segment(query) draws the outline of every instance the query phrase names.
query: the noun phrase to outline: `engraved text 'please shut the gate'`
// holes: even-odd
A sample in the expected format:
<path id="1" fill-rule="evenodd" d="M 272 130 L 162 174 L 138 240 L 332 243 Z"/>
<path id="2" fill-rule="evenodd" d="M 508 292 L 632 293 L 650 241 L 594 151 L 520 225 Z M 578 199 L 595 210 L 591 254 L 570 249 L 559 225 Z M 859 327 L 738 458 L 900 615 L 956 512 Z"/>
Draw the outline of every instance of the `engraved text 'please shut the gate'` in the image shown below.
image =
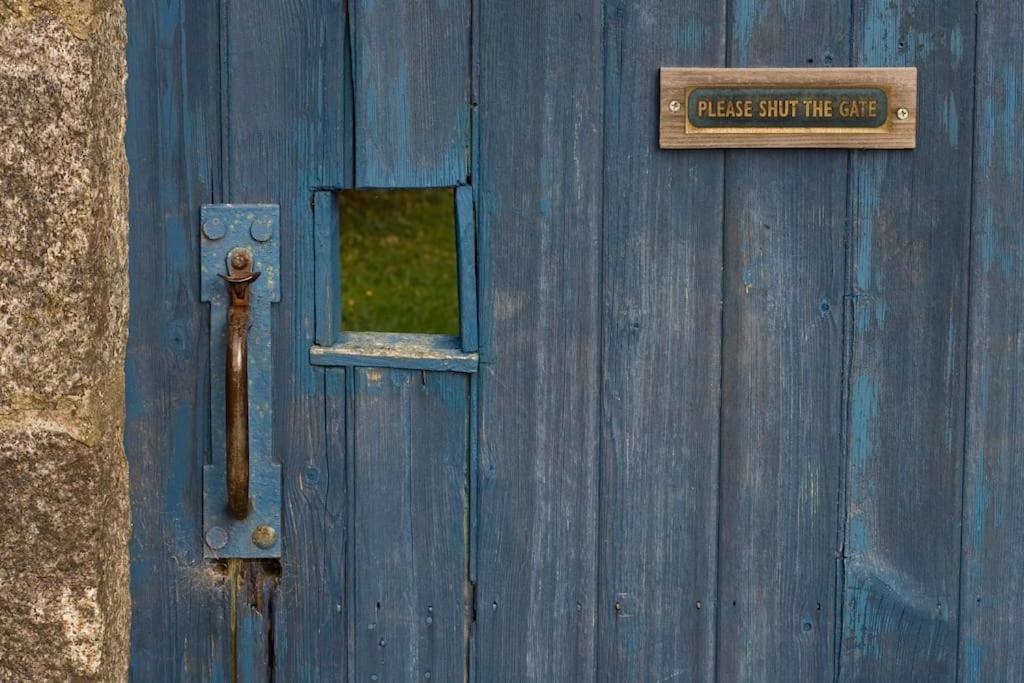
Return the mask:
<path id="1" fill-rule="evenodd" d="M 773 147 L 914 148 L 916 132 L 916 70 L 912 68 L 837 69 L 661 69 L 661 147 L 667 148 Z"/>

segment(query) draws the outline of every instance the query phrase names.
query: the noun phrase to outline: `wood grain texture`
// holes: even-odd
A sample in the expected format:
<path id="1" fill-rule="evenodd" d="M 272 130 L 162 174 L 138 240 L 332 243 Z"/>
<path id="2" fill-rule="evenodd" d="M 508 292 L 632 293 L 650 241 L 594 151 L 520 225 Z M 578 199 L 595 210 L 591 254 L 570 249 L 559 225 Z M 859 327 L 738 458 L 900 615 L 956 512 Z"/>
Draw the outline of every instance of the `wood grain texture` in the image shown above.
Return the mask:
<path id="1" fill-rule="evenodd" d="M 274 645 L 274 634 L 277 629 L 275 602 L 279 594 L 280 568 L 278 561 L 249 561 L 228 559 L 230 580 L 234 583 L 235 617 L 235 627 L 234 680 L 249 683 L 270 683 L 276 679 L 276 667 L 273 653 Z"/>
<path id="2" fill-rule="evenodd" d="M 139 680 L 424 680 L 539 681 L 702 680 L 1015 680 L 1023 677 L 1019 459 L 1024 310 L 1022 281 L 1024 16 L 1016 5 L 985 0 L 973 3 L 872 0 L 839 6 L 800 0 L 490 2 L 291 0 L 129 3 L 132 318 L 127 367 L 127 432 L 133 492 L 133 677 Z M 200 466 L 210 458 L 207 321 L 198 293 L 198 206 L 209 201 L 264 201 L 282 206 L 282 300 L 274 312 L 275 455 L 284 465 L 283 564 L 202 562 Z M 914 152 L 659 150 L 659 67 L 673 64 L 807 65 L 862 64 L 919 67 L 919 146 Z M 464 184 L 472 163 L 474 184 L 457 189 L 460 229 L 469 235 L 475 199 L 479 290 L 479 358 L 453 337 L 402 355 L 417 340 L 343 337 L 325 312 L 339 272 L 330 258 L 338 232 L 330 192 L 355 185 L 414 186 Z M 468 624 L 467 577 L 477 580 L 476 624 Z"/>
<path id="3" fill-rule="evenodd" d="M 723 680 L 804 681 L 829 680 L 833 675 L 838 487 L 842 469 L 841 400 L 843 353 L 843 296 L 847 153 L 837 151 L 731 151 L 726 154 L 725 250 L 719 554 L 718 676 Z M 848 60 L 848 7 L 808 1 L 767 3 L 754 0 L 733 0 L 730 13 L 730 66 L 807 65 L 809 61 L 843 64 Z"/>
<path id="4" fill-rule="evenodd" d="M 344 505 L 342 467 L 326 449 L 328 424 L 325 413 L 325 370 L 311 365 L 307 354 L 315 339 L 315 284 L 313 188 L 345 186 L 351 182 L 350 146 L 345 140 L 347 110 L 344 83 L 346 49 L 344 12 L 337 0 L 255 0 L 225 5 L 227 25 L 225 50 L 227 115 L 225 123 L 229 201 L 271 201 L 281 206 L 281 300 L 274 314 L 274 454 L 283 467 L 282 589 L 277 596 L 273 638 L 275 675 L 280 680 L 337 680 L 345 670 L 344 650 L 345 637 L 342 584 L 336 582 L 344 566 Z"/>
<path id="5" fill-rule="evenodd" d="M 914 149 L 917 123 L 917 71 L 914 67 L 892 68 L 816 68 L 804 66 L 800 68 L 662 68 L 660 74 L 660 143 L 663 148 L 835 148 Z M 770 86 L 840 88 L 876 87 L 887 91 L 889 106 L 889 122 L 880 129 L 868 131 L 863 129 L 825 130 L 792 130 L 768 129 L 733 132 L 708 130 L 695 131 L 687 124 L 686 103 L 689 89 L 697 86 L 766 87 Z M 764 10 L 738 6 L 737 21 L 745 25 L 753 19 L 744 12 Z M 900 108 L 906 108 L 908 117 L 900 120 L 894 113 Z M 672 113 L 669 104 L 674 101 L 681 103 L 683 109 Z"/>
<path id="6" fill-rule="evenodd" d="M 657 148 L 658 102 L 652 97 L 661 63 L 723 63 L 725 56 L 725 2 L 704 0 L 683 6 L 676 2 L 614 3 L 606 10 L 604 168 L 601 477 L 598 681 L 714 680 L 714 670 L 719 392 L 721 347 L 723 160 L 722 153 L 666 153 Z"/>
<path id="7" fill-rule="evenodd" d="M 330 191 L 316 191 L 313 196 L 314 228 L 314 251 L 315 269 L 314 278 L 316 326 L 315 341 L 317 345 L 328 346 L 334 343 L 341 333 L 342 302 L 341 298 L 340 235 L 341 214 L 337 193 Z"/>
<path id="8" fill-rule="evenodd" d="M 475 213 L 473 190 L 471 186 L 459 186 L 455 192 L 455 205 L 458 269 L 460 332 L 461 349 L 465 352 L 477 352 L 479 344 L 477 292 L 477 263 Z"/>
<path id="9" fill-rule="evenodd" d="M 462 352 L 460 338 L 451 336 L 393 333 L 357 332 L 345 332 L 340 334 L 337 344 L 330 346 L 314 346 L 310 351 L 310 362 L 316 365 L 331 366 L 399 368 L 472 373 L 478 372 L 478 354 Z"/>
<path id="10" fill-rule="evenodd" d="M 974 9 L 970 4 L 944 2 L 922 12 L 913 0 L 871 0 L 854 5 L 852 36 L 855 62 L 885 65 L 917 65 L 921 81 L 919 146 L 915 152 L 856 153 L 851 159 L 851 265 L 849 275 L 852 327 L 848 417 L 849 445 L 840 680 L 953 680 L 956 676 L 958 591 L 964 411 L 967 289 L 973 101 Z"/>
<path id="11" fill-rule="evenodd" d="M 199 298 L 199 205 L 219 196 L 218 17 L 216 5 L 173 1 L 159 4 L 132 0 L 126 3 L 129 24 L 127 97 L 130 113 L 125 143 L 131 171 L 130 200 L 130 281 L 132 309 L 126 367 L 126 418 L 125 447 L 129 462 L 133 522 L 131 579 L 132 590 L 131 675 L 134 680 L 227 681 L 230 675 L 229 596 L 223 566 L 203 561 L 202 530 L 202 465 L 209 459 L 209 402 L 206 316 Z"/>
<path id="12" fill-rule="evenodd" d="M 359 187 L 427 187 L 457 185 L 466 182 L 468 176 L 470 133 L 470 0 L 428 0 L 416 3 L 403 0 L 352 0 L 355 111 L 356 182 Z"/>
<path id="13" fill-rule="evenodd" d="M 1024 79 L 1024 7 L 1020 3 L 979 2 L 974 134 L 973 193 L 968 401 L 963 513 L 959 657 L 959 680 L 970 682 L 1024 680 L 1024 619 L 1024 549 L 1024 509 L 1019 501 L 1024 482 L 1020 453 L 1024 452 L 1024 397 L 1020 389 L 1024 384 L 1024 241 L 1024 137 L 1024 99 L 1020 90 Z"/>
<path id="14" fill-rule="evenodd" d="M 468 578 L 468 527 L 469 383 L 465 375 L 392 369 L 354 368 L 352 434 L 353 553 L 350 559 L 354 578 L 354 680 L 405 681 L 462 681 L 467 663 L 466 638 L 470 606 L 465 603 L 465 585 Z"/>
<path id="15" fill-rule="evenodd" d="M 481 297 L 480 446 L 478 598 L 476 648 L 479 681 L 590 681 L 594 676 L 600 326 L 601 135 L 603 88 L 603 3 L 593 0 L 479 3 L 479 143 L 477 169 L 478 234 L 481 240 Z"/>

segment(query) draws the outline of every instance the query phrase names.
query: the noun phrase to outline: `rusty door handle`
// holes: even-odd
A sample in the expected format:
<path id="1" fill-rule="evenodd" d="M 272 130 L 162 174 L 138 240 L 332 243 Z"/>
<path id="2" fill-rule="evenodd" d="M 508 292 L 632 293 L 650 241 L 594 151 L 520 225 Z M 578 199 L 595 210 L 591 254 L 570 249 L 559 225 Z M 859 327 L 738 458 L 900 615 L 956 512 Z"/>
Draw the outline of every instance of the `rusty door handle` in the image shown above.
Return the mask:
<path id="1" fill-rule="evenodd" d="M 250 323 L 250 285 L 260 276 L 260 272 L 252 272 L 252 253 L 246 248 L 236 248 L 228 255 L 228 275 L 220 275 L 228 285 L 230 301 L 227 322 L 227 343 L 225 384 L 226 448 L 226 473 L 228 504 L 231 513 L 238 519 L 243 519 L 249 514 L 249 439 L 248 416 L 248 330 Z"/>

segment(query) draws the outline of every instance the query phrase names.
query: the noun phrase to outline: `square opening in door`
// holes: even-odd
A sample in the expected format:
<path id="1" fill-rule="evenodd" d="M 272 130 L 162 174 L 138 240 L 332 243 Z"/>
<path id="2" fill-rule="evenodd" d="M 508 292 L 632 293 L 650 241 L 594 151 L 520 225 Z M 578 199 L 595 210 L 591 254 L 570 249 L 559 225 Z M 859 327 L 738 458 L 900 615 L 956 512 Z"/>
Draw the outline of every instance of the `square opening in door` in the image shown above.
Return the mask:
<path id="1" fill-rule="evenodd" d="M 343 331 L 414 333 L 458 335 L 460 330 L 455 202 L 453 187 L 428 189 L 346 190 L 339 194 L 342 327 Z"/>

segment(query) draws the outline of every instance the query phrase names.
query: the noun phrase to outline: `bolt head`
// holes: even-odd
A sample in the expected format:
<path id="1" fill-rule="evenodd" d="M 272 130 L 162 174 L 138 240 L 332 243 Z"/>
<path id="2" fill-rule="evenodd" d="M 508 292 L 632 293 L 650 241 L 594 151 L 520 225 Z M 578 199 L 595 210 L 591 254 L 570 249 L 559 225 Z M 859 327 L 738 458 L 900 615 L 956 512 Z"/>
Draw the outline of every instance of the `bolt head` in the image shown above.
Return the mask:
<path id="1" fill-rule="evenodd" d="M 253 221 L 250 227 L 250 234 L 252 238 L 259 242 L 267 242 L 273 235 L 273 220 L 269 217 L 263 217 Z"/>
<path id="2" fill-rule="evenodd" d="M 909 118 L 909 110 L 902 107 L 896 110 L 896 115 L 899 120 L 905 120 Z"/>
<path id="3" fill-rule="evenodd" d="M 679 111 L 681 108 L 681 103 L 677 100 L 672 100 L 668 106 L 670 111 L 674 113 Z"/>
<path id="4" fill-rule="evenodd" d="M 249 255 L 246 251 L 238 249 L 240 250 L 235 250 L 231 253 L 230 260 L 231 266 L 236 269 L 242 269 L 249 265 L 250 261 Z"/>
<path id="5" fill-rule="evenodd" d="M 251 537 L 253 544 L 262 549 L 268 549 L 274 546 L 277 540 L 276 530 L 272 527 L 267 525 L 260 525 L 255 528 Z"/>
<path id="6" fill-rule="evenodd" d="M 218 217 L 213 217 L 203 221 L 202 227 L 204 235 L 209 239 L 214 240 L 221 239 L 226 233 L 226 227 L 222 219 Z"/>
<path id="7" fill-rule="evenodd" d="M 208 546 L 214 550 L 219 550 L 224 548 L 228 541 L 228 534 L 226 530 L 218 526 L 214 526 L 207 531 L 205 538 Z"/>

